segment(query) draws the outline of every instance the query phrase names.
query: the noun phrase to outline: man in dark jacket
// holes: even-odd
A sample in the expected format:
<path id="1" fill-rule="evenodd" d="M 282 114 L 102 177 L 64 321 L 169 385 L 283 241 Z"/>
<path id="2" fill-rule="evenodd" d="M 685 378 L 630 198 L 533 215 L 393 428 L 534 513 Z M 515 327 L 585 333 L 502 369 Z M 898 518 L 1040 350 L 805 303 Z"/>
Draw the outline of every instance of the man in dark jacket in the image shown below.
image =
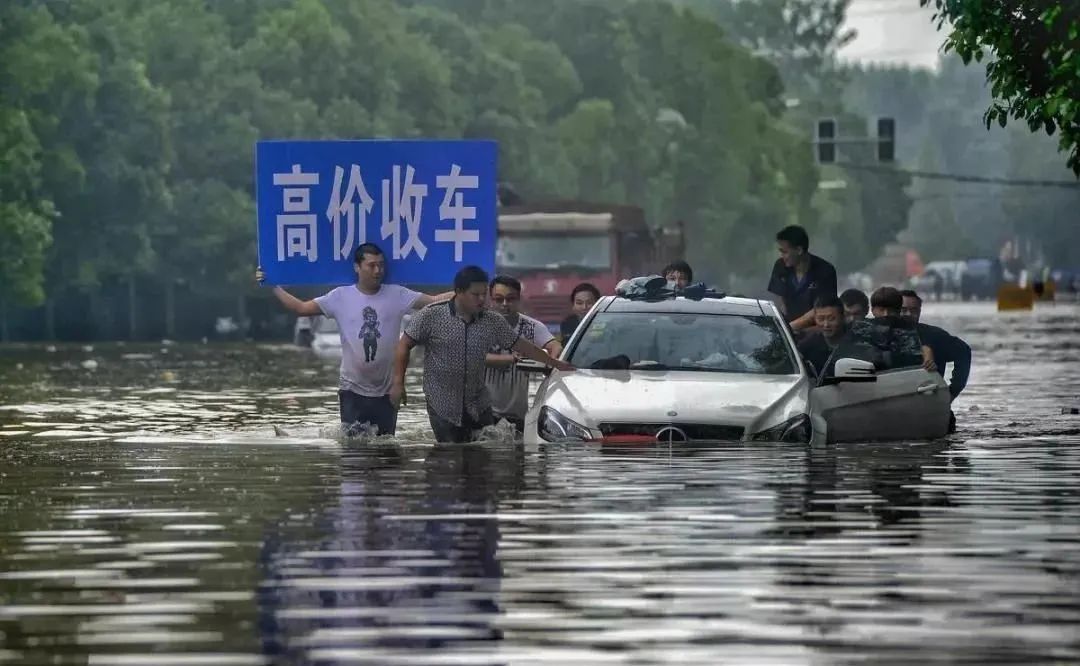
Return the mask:
<path id="1" fill-rule="evenodd" d="M 915 323 L 919 336 L 923 343 L 931 348 L 937 367 L 937 371 L 944 377 L 946 363 L 952 363 L 953 367 L 950 385 L 950 394 L 954 400 L 963 391 L 969 378 L 971 363 L 971 350 L 969 345 L 961 339 L 938 327 L 920 322 L 922 300 L 914 290 L 906 290 L 901 292 L 903 300 L 902 316 L 906 317 Z M 955 431 L 955 414 L 950 420 L 950 432 Z"/>

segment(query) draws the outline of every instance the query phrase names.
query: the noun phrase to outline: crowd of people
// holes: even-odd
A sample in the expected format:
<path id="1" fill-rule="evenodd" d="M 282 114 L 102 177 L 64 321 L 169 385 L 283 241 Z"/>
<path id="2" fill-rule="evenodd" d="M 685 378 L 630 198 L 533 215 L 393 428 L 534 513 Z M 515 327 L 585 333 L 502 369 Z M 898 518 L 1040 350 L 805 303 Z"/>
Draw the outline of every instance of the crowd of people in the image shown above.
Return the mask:
<path id="1" fill-rule="evenodd" d="M 340 421 L 348 437 L 369 431 L 379 435 L 395 435 L 398 412 L 405 398 L 405 376 L 413 347 L 424 346 L 423 383 L 430 425 L 439 443 L 472 441 L 483 428 L 505 418 L 522 428 L 528 399 L 528 378 L 514 366 L 518 359 L 527 358 L 552 368 L 571 372 L 573 366 L 557 358 L 562 348 L 543 324 L 518 312 L 522 287 L 516 279 L 500 275 L 491 281 L 486 271 L 474 266 L 464 267 L 454 277 L 453 290 L 435 295 L 423 294 L 398 285 L 385 284 L 386 256 L 376 244 L 364 243 L 354 253 L 355 284 L 338 287 L 320 297 L 304 302 L 277 285 L 272 291 L 284 307 L 300 316 L 324 315 L 337 320 L 343 346 L 338 392 Z M 406 313 L 416 311 L 399 337 Z M 265 275 L 258 269 L 255 277 L 261 284 Z"/>
<path id="2" fill-rule="evenodd" d="M 965 388 L 971 368 L 971 349 L 964 341 L 941 328 L 921 322 L 922 298 L 914 291 L 884 286 L 877 289 L 869 296 L 857 289 L 848 289 L 838 295 L 836 271 L 831 263 L 809 252 L 809 236 L 800 226 L 787 226 L 776 234 L 779 257 L 774 266 L 768 288 L 797 338 L 799 350 L 818 376 L 826 376 L 832 371 L 831 362 L 840 346 L 848 342 L 853 350 L 866 356 L 880 369 L 921 366 L 944 377 L 947 366 L 953 365 L 949 386 L 951 398 L 955 399 Z M 949 431 L 955 431 L 955 414 L 951 414 Z"/>
<path id="3" fill-rule="evenodd" d="M 339 287 L 313 300 L 300 300 L 278 285 L 272 290 L 282 305 L 299 316 L 328 316 L 338 321 L 342 346 L 338 397 L 341 424 L 349 436 L 368 431 L 380 435 L 395 435 L 398 411 L 405 399 L 405 377 L 413 348 L 424 346 L 423 383 L 429 422 L 438 442 L 465 442 L 474 440 L 482 429 L 505 419 L 522 431 L 528 406 L 529 374 L 517 366 L 523 358 L 566 372 L 575 367 L 559 358 L 564 343 L 603 294 L 594 284 L 582 283 L 570 295 L 571 313 L 561 324 L 558 338 L 541 322 L 521 312 L 522 286 L 516 278 L 500 275 L 491 278 L 482 268 L 469 265 L 454 275 L 453 290 L 437 295 L 423 294 L 398 285 L 385 284 L 386 258 L 380 247 L 367 242 L 354 251 L 355 284 Z M 879 368 L 920 367 L 943 374 L 952 363 L 950 392 L 954 400 L 964 388 L 970 371 L 971 351 L 966 343 L 940 328 L 920 322 L 922 301 L 917 293 L 881 286 L 869 297 L 854 288 L 837 295 L 836 269 L 827 261 L 809 252 L 809 237 L 803 228 L 789 225 L 776 234 L 779 255 L 767 286 L 797 341 L 799 350 L 817 377 L 827 376 L 839 348 L 847 342 L 864 350 Z M 678 260 L 665 265 L 660 274 L 679 289 L 693 283 L 693 270 L 686 261 Z M 405 315 L 416 311 L 399 337 Z M 261 284 L 264 274 L 258 269 L 255 277 Z"/>

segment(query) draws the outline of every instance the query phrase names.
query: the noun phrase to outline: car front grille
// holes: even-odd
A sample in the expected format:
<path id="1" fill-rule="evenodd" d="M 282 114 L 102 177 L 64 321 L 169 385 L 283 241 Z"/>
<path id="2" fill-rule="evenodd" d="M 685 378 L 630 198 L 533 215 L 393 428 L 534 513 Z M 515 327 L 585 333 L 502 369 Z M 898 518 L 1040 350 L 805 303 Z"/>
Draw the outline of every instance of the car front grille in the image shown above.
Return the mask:
<path id="1" fill-rule="evenodd" d="M 660 442 L 699 441 L 737 441 L 742 439 L 745 428 L 738 426 L 705 424 L 667 423 L 601 423 L 599 429 L 604 437 L 635 436 L 646 436 L 655 438 Z"/>

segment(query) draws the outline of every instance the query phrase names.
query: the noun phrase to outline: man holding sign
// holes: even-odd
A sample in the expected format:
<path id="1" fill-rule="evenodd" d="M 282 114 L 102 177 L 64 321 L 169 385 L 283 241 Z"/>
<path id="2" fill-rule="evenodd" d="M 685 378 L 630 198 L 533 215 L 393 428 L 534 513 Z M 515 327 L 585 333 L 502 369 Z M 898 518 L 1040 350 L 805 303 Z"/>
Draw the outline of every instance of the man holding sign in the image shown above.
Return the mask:
<path id="1" fill-rule="evenodd" d="M 325 295 L 303 302 L 279 286 L 274 286 L 273 293 L 287 309 L 300 316 L 324 315 L 338 320 L 342 349 L 339 386 L 339 407 L 342 426 L 350 436 L 358 434 L 362 423 L 376 426 L 379 435 L 394 435 L 396 430 L 397 404 L 390 399 L 393 361 L 403 318 L 407 312 L 453 297 L 453 292 L 433 296 L 414 291 L 402 286 L 383 284 L 386 268 L 386 259 L 382 250 L 374 243 L 364 243 L 354 252 L 354 267 L 357 277 L 356 284 L 336 288 Z M 265 277 L 259 269 L 255 278 L 261 283 Z"/>
<path id="2" fill-rule="evenodd" d="M 494 268 L 497 227 L 497 143 L 490 141 L 462 140 L 268 140 L 255 145 L 257 214 L 260 279 L 271 285 L 345 285 L 311 301 L 300 301 L 277 286 L 274 294 L 290 310 L 300 315 L 326 314 L 339 322 L 343 352 L 339 397 L 342 423 L 351 430 L 359 423 L 374 423 L 381 434 L 394 434 L 399 394 L 391 401 L 391 368 L 403 317 L 408 310 L 429 305 L 437 299 L 397 285 L 383 285 L 388 260 L 395 280 L 403 284 L 443 284 L 464 265 Z M 370 241 L 380 241 L 385 252 Z"/>

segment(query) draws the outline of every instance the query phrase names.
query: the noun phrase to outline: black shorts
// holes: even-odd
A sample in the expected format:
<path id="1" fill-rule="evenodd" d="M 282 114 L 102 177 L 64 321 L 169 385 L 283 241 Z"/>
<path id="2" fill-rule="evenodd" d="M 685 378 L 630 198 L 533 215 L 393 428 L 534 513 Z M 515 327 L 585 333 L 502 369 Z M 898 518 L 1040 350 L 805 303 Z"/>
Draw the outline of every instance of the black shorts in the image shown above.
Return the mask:
<path id="1" fill-rule="evenodd" d="M 363 396 L 346 390 L 340 390 L 339 397 L 340 421 L 347 430 L 348 435 L 353 436 L 360 432 L 359 426 L 364 423 L 375 425 L 380 435 L 394 435 L 396 431 L 397 412 L 388 396 L 372 397 Z"/>
<path id="2" fill-rule="evenodd" d="M 428 411 L 429 421 L 437 442 L 444 443 L 464 443 L 476 441 L 480 430 L 495 423 L 492 412 L 488 410 L 481 414 L 479 419 L 473 419 L 467 412 L 463 416 L 462 425 L 456 425 L 437 415 L 429 406 Z"/>

